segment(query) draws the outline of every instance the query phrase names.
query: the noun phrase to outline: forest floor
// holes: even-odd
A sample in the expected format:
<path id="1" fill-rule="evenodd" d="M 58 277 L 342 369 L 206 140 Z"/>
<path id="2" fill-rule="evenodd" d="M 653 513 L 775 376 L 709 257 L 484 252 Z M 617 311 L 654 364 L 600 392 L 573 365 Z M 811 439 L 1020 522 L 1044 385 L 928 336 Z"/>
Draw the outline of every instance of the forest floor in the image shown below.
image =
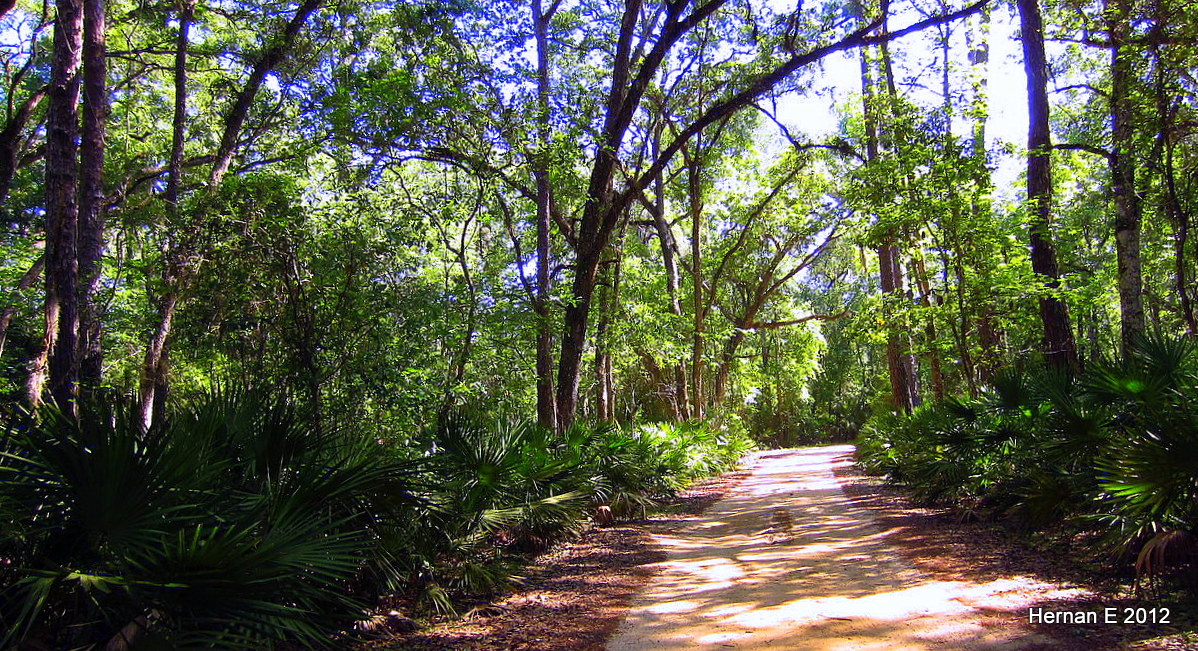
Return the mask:
<path id="1" fill-rule="evenodd" d="M 942 513 L 912 508 L 901 496 L 858 474 L 850 464 L 850 445 L 762 452 L 753 456 L 743 470 L 703 484 L 683 494 L 673 510 L 638 524 L 597 529 L 537 560 L 521 590 L 471 616 L 373 645 L 389 649 L 511 649 L 613 651 L 688 649 L 1165 649 L 1198 648 L 1193 624 L 1174 611 L 1172 624 L 1030 624 L 1031 610 L 1104 620 L 1109 607 L 1121 621 L 1124 608 L 1151 608 L 1155 605 L 1081 585 L 1070 562 L 1023 547 L 985 524 L 956 522 Z"/>

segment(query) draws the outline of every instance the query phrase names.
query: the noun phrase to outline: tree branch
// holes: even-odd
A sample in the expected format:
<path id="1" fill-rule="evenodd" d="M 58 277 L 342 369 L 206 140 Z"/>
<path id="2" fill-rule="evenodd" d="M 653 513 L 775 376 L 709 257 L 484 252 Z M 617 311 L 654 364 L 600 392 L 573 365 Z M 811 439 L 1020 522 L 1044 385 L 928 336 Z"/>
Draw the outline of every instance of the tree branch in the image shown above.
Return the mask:
<path id="1" fill-rule="evenodd" d="M 873 36 L 869 36 L 883 21 L 884 16 L 876 18 L 837 42 L 818 47 L 793 57 L 775 69 L 759 77 L 743 89 L 713 106 L 679 133 L 671 143 L 665 147 L 647 171 L 641 175 L 638 183 L 642 185 L 659 173 L 680 149 L 685 142 L 708 126 L 738 110 L 768 92 L 796 71 L 837 52 L 850 50 L 869 45 L 882 44 L 925 29 L 966 17 L 981 10 L 991 0 L 980 0 L 960 10 L 919 21 L 903 29 Z M 612 203 L 621 204 L 628 199 L 621 196 L 622 201 Z M 613 205 L 609 210 L 618 210 L 617 206 Z"/>
<path id="2" fill-rule="evenodd" d="M 785 327 L 801 324 L 812 320 L 825 321 L 825 322 L 838 320 L 849 315 L 850 311 L 846 310 L 836 314 L 815 314 L 792 320 L 773 322 L 756 322 L 750 323 L 742 327 L 742 329 L 749 330 L 775 329 Z"/>
<path id="3" fill-rule="evenodd" d="M 1077 143 L 1060 143 L 1051 146 L 1052 150 L 1081 151 L 1100 156 L 1109 161 L 1113 158 L 1114 154 L 1108 150 L 1095 146 Z"/>

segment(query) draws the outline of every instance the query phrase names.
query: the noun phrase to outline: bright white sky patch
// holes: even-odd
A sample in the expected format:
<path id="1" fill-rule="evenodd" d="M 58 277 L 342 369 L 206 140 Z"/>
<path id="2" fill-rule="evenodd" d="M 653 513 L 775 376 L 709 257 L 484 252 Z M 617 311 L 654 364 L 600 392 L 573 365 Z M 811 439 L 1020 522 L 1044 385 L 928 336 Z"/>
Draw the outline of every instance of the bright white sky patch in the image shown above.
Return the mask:
<path id="1" fill-rule="evenodd" d="M 986 128 L 988 146 L 993 151 L 1002 143 L 1010 143 L 1022 147 L 1026 140 L 1028 125 L 1025 79 L 1023 70 L 1021 45 L 1017 38 L 1017 21 L 1008 9 L 996 8 L 992 13 L 989 39 L 990 53 L 987 80 L 989 118 Z M 778 101 L 778 118 L 797 137 L 819 142 L 839 133 L 841 116 L 838 109 L 847 107 L 861 91 L 859 53 L 852 52 L 834 54 L 824 59 L 822 69 L 815 74 L 815 81 L 809 92 L 788 94 Z M 942 101 L 939 92 L 939 80 L 925 77 L 939 74 L 939 63 L 931 65 L 939 56 L 929 35 L 912 34 L 896 41 L 894 51 L 905 51 L 906 57 L 895 57 L 895 75 L 900 79 L 909 75 L 921 76 L 925 87 L 907 86 L 903 91 L 910 100 L 927 107 L 938 106 Z M 1010 155 L 996 155 L 995 184 L 1000 198 L 1015 199 L 1022 158 Z M 907 10 L 890 21 L 894 30 L 920 19 L 913 12 Z M 954 56 L 963 60 L 964 50 L 958 43 L 965 27 L 960 22 L 953 24 Z M 954 93 L 961 91 L 965 80 L 959 72 L 965 61 L 958 59 L 952 79 Z M 954 116 L 955 131 L 961 132 L 963 117 Z"/>

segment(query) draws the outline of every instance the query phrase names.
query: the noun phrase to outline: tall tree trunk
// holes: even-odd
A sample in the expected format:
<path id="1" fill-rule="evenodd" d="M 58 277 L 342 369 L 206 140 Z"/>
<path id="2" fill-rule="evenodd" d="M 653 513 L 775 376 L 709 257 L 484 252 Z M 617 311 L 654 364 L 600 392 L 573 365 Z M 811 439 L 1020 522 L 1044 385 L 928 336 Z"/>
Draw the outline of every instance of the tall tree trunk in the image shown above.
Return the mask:
<path id="1" fill-rule="evenodd" d="M 971 91 L 972 145 L 970 155 L 972 174 L 976 188 L 971 204 L 976 223 L 983 225 L 991 223 L 991 174 L 987 164 L 986 130 L 988 119 L 988 75 L 990 24 L 991 20 L 989 4 L 979 12 L 976 28 L 967 29 L 966 38 L 969 51 Z M 977 270 L 982 281 L 975 289 L 974 293 L 977 312 L 975 321 L 980 355 L 978 360 L 976 377 L 970 372 L 969 385 L 971 395 L 976 394 L 978 380 L 986 384 L 991 380 L 1000 356 L 998 335 L 995 329 L 995 305 L 989 282 L 989 273 Z M 965 336 L 970 320 L 962 301 L 961 313 L 962 323 L 962 346 L 967 359 L 969 344 Z M 958 255 L 957 266 L 957 281 L 962 284 L 960 297 L 964 298 L 966 276 Z M 990 253 L 978 251 L 976 257 L 987 260 Z M 976 247 L 977 243 L 963 243 L 966 246 Z M 965 246 L 959 246 L 957 251 L 962 252 Z"/>
<path id="2" fill-rule="evenodd" d="M 27 391 L 29 401 L 35 405 L 41 401 L 43 388 L 48 378 L 50 392 L 62 408 L 71 410 L 76 390 L 78 369 L 77 348 L 78 316 L 78 259 L 77 248 L 78 210 L 76 197 L 78 176 L 77 151 L 81 53 L 83 44 L 83 7 L 80 0 L 60 0 L 57 5 L 47 120 L 46 151 L 46 264 L 45 275 L 46 297 L 44 307 L 45 329 L 41 348 L 33 360 Z"/>
<path id="3" fill-rule="evenodd" d="M 613 278 L 616 259 L 609 258 L 602 270 L 602 277 L 599 283 L 599 312 L 595 335 L 595 351 L 593 371 L 595 387 L 595 418 L 599 420 L 609 420 L 610 401 L 611 397 L 606 375 L 610 356 L 608 331 L 613 307 Z"/>
<path id="4" fill-rule="evenodd" d="M 891 396 L 896 409 L 909 413 L 919 402 L 913 358 L 906 344 L 906 333 L 899 325 L 893 312 L 894 306 L 887 308 L 891 313 L 888 317 L 887 361 L 891 385 Z M 898 248 L 891 240 L 879 246 L 878 253 L 881 290 L 884 296 L 893 297 L 893 300 L 903 300 L 903 281 Z"/>
<path id="5" fill-rule="evenodd" d="M 554 397 L 553 370 L 553 356 L 555 351 L 553 343 L 552 328 L 552 321 L 547 310 L 536 313 L 537 322 L 535 371 L 537 380 L 537 403 L 538 423 L 551 429 L 557 426 L 556 403 Z"/>
<path id="6" fill-rule="evenodd" d="M 891 386 L 891 399 L 895 409 L 908 413 L 913 407 L 909 366 L 903 358 L 908 355 L 903 344 L 899 325 L 888 317 L 886 354 L 888 373 Z M 880 153 L 876 99 L 873 77 L 867 49 L 862 48 L 860 60 L 861 80 L 866 142 L 867 162 L 878 161 Z M 881 290 L 885 296 L 898 297 L 901 293 L 901 274 L 897 258 L 898 254 L 893 235 L 886 234 L 877 249 Z"/>
<path id="7" fill-rule="evenodd" d="M 1187 335 L 1192 336 L 1198 335 L 1198 325 L 1189 288 L 1189 261 L 1187 255 L 1187 246 L 1190 221 L 1188 212 L 1184 209 L 1178 196 L 1173 158 L 1173 144 L 1167 141 L 1165 154 L 1164 172 L 1166 187 L 1166 204 L 1174 225 L 1174 253 L 1175 281 L 1174 286 L 1179 298 L 1179 306 L 1186 328 Z"/>
<path id="8" fill-rule="evenodd" d="M 662 251 L 663 267 L 665 271 L 670 313 L 680 318 L 683 314 L 679 292 L 679 274 L 677 256 L 677 246 L 670 224 L 666 218 L 665 185 L 662 173 L 658 173 L 653 180 L 655 195 L 651 210 L 654 226 Z M 673 389 L 674 415 L 679 419 L 690 418 L 691 406 L 687 382 L 686 362 L 681 360 L 674 364 Z M 660 138 L 664 129 L 666 117 L 662 116 L 656 123 L 651 145 L 651 154 L 655 159 L 660 153 Z"/>
<path id="9" fill-rule="evenodd" d="M 933 306 L 939 306 L 940 301 L 932 292 L 925 265 L 922 259 L 922 253 L 917 253 L 913 258 L 912 265 L 920 295 L 920 302 L 928 316 L 924 327 L 928 348 L 927 354 L 933 394 L 936 400 L 942 400 L 945 396 L 945 390 L 939 352 L 937 346 L 937 332 Z"/>
<path id="10" fill-rule="evenodd" d="M 1077 369 L 1076 347 L 1069 321 L 1067 305 L 1055 294 L 1060 285 L 1055 253 L 1051 238 L 1052 191 L 1050 150 L 1049 109 L 1047 94 L 1047 64 L 1044 46 L 1042 18 L 1037 0 L 1017 0 L 1021 29 L 1029 107 L 1027 194 L 1031 216 L 1029 227 L 1032 270 L 1042 277 L 1049 292 L 1038 300 L 1044 330 L 1043 349 L 1046 359 L 1053 367 Z"/>
<path id="11" fill-rule="evenodd" d="M 614 407 L 615 398 L 614 385 L 613 358 L 611 351 L 610 334 L 608 337 L 599 379 L 601 388 L 606 397 L 604 413 L 600 414 L 601 420 L 615 420 Z M 608 320 L 614 319 L 620 309 L 620 301 L 623 254 L 623 246 L 622 241 L 613 248 L 614 258 L 610 270 L 611 282 L 607 299 L 606 314 Z M 623 240 L 622 233 L 619 240 Z"/>
<path id="12" fill-rule="evenodd" d="M 1121 313 L 1121 344 L 1123 355 L 1128 354 L 1134 341 L 1143 333 L 1145 326 L 1140 245 L 1141 203 L 1136 188 L 1134 150 L 1134 118 L 1131 100 L 1131 87 L 1133 82 L 1132 59 L 1133 54 L 1126 42 L 1130 31 L 1130 7 L 1127 0 L 1105 0 L 1104 5 L 1111 61 L 1110 111 L 1112 119 L 1112 148 L 1109 160 L 1115 209 L 1115 231 L 1117 266 L 1117 282 Z"/>
<path id="13" fill-rule="evenodd" d="M 554 398 L 552 321 L 549 310 L 550 275 L 551 263 L 550 231 L 552 192 L 549 176 L 549 162 L 551 138 L 550 127 L 551 117 L 548 50 L 548 26 L 557 5 L 547 13 L 543 10 L 542 0 L 532 0 L 532 12 L 537 51 L 537 131 L 538 140 L 532 168 L 536 186 L 537 283 L 534 304 L 537 320 L 535 364 L 538 421 L 543 427 L 554 429 L 557 425 L 557 412 Z"/>
<path id="14" fill-rule="evenodd" d="M 666 218 L 666 208 L 665 183 L 662 172 L 653 178 L 654 196 L 652 214 L 654 225 L 662 252 L 664 271 L 665 269 L 670 312 L 677 316 L 683 315 L 679 295 L 679 274 L 677 260 L 677 245 L 669 223 Z M 660 153 L 660 140 L 664 125 L 664 117 L 656 125 L 651 144 L 651 155 L 656 159 Z"/>
<path id="15" fill-rule="evenodd" d="M 691 223 L 691 273 L 693 304 L 693 329 L 692 350 L 690 366 L 691 384 L 691 406 L 689 417 L 695 419 L 703 419 L 703 364 L 706 310 L 703 299 L 702 252 L 702 214 L 703 208 L 702 159 L 703 155 L 701 133 L 695 136 L 692 158 L 688 161 L 688 198 Z"/>
<path id="16" fill-rule="evenodd" d="M 101 278 L 99 265 L 104 252 L 104 209 L 103 168 L 108 106 L 105 55 L 105 0 L 84 0 L 83 86 L 83 114 L 80 150 L 79 205 L 79 299 L 81 313 L 79 330 L 80 384 L 83 391 L 92 391 L 100 386 L 102 379 L 101 321 L 97 296 Z"/>
<path id="17" fill-rule="evenodd" d="M 157 326 L 146 349 L 139 385 L 139 396 L 136 417 L 143 429 L 149 429 L 157 413 L 155 405 L 165 404 L 165 395 L 169 363 L 166 357 L 168 349 L 167 345 L 178 300 L 178 285 L 183 264 L 179 246 L 169 246 L 164 255 L 163 279 L 165 292 L 159 299 L 157 307 Z M 168 161 L 167 180 L 164 199 L 172 223 L 179 223 L 179 196 L 186 129 L 186 115 L 188 102 L 187 85 L 187 62 L 190 30 L 194 8 L 193 0 L 183 0 L 180 8 L 174 67 L 174 103 L 172 121 L 172 143 Z"/>
<path id="18" fill-rule="evenodd" d="M 896 349 L 900 371 L 897 377 L 900 385 L 902 408 L 909 412 L 921 403 L 917 360 L 912 349 L 912 340 L 904 318 L 901 322 L 892 322 L 892 333 L 897 341 Z M 910 302 L 910 294 L 905 291 L 901 257 L 895 236 L 890 233 L 884 246 L 889 246 L 888 258 L 890 262 L 889 272 L 884 272 L 881 284 L 884 288 L 887 284 L 885 276 L 889 274 L 890 293 L 899 301 L 905 303 Z M 883 76 L 890 107 L 899 106 L 899 99 L 888 42 L 883 40 L 878 46 Z M 883 139 L 891 149 L 897 151 L 901 138 L 891 130 L 880 129 L 880 133 L 886 135 Z M 880 29 L 882 34 L 888 33 L 888 16 L 884 16 Z"/>
<path id="19" fill-rule="evenodd" d="M 961 267 L 960 261 L 961 251 L 959 247 L 953 255 L 956 260 L 957 271 L 955 288 L 950 288 L 947 272 L 950 265 L 947 251 L 942 252 L 942 262 L 945 273 L 943 285 L 943 290 L 946 295 L 955 290 L 957 302 L 957 312 L 956 319 L 949 319 L 949 325 L 961 364 L 962 375 L 970 396 L 976 395 L 977 391 L 976 369 L 973 352 L 968 338 L 971 322 L 965 299 L 966 282 Z"/>
<path id="20" fill-rule="evenodd" d="M 576 259 L 575 275 L 571 287 L 572 301 L 564 307 L 563 330 L 557 376 L 556 396 L 557 428 L 563 430 L 573 423 L 577 399 L 579 375 L 586 339 L 586 329 L 598 266 L 598 258 L 593 246 L 587 246 L 588 234 L 583 234 L 579 239 L 580 246 Z"/>

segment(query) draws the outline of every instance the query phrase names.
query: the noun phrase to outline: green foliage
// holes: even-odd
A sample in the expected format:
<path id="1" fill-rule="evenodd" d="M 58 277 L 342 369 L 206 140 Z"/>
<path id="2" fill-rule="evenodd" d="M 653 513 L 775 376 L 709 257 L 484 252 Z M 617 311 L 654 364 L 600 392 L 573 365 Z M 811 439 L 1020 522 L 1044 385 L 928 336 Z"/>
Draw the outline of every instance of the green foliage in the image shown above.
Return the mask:
<path id="1" fill-rule="evenodd" d="M 452 594 L 491 593 L 510 585 L 523 554 L 542 550 L 555 540 L 574 534 L 597 506 L 608 506 L 618 518 L 642 515 L 653 502 L 696 479 L 728 469 L 750 448 L 744 434 L 715 429 L 706 424 L 652 425 L 623 430 L 611 424 L 576 424 L 559 435 L 526 420 L 501 419 L 492 423 L 462 411 L 450 411 L 424 435 L 425 501 L 401 540 L 392 544 L 407 573 L 406 588 L 419 593 L 426 605 L 443 612 L 452 611 Z"/>
<path id="2" fill-rule="evenodd" d="M 700 424 L 634 427 L 577 424 L 559 435 L 526 420 L 504 419 L 488 422 L 454 410 L 404 447 L 385 443 L 386 438 L 323 421 L 319 427 L 288 398 L 246 390 L 219 389 L 200 394 L 178 407 L 159 429 L 143 433 L 124 409 L 88 402 L 78 422 L 50 406 L 6 419 L 0 453 L 0 548 L 4 645 L 27 640 L 66 648 L 105 643 L 119 635 L 177 647 L 259 648 L 280 642 L 323 647 L 362 618 L 372 596 L 409 590 L 435 611 L 450 612 L 456 595 L 492 593 L 512 584 L 524 556 L 576 532 L 597 506 L 608 506 L 617 517 L 631 517 L 693 479 L 731 467 L 749 447 L 745 435 Z"/>
<path id="3" fill-rule="evenodd" d="M 1132 29 L 1161 38 L 1128 40 L 1131 142 L 1113 141 L 1111 57 L 1079 43 L 1112 28 L 1096 7 L 1044 6 L 1048 29 L 1065 45 L 1052 64 L 1062 86 L 1053 96 L 1053 225 L 1060 289 L 1030 271 L 1027 211 L 1006 164 L 1027 153 L 992 141 L 1010 136 L 986 112 L 986 47 L 1008 24 L 978 14 L 943 27 L 935 60 L 895 43 L 844 50 L 859 59 L 844 80 L 777 68 L 869 21 L 883 6 L 827 4 L 783 11 L 766 3 L 715 3 L 675 30 L 660 3 L 626 15 L 620 3 L 526 4 L 451 1 L 446 3 L 326 4 L 303 16 L 293 6 L 250 2 L 196 6 L 184 70 L 175 70 L 182 5 L 117 3 L 110 8 L 103 258 L 94 304 L 104 356 L 100 391 L 135 393 L 152 374 L 175 411 L 155 433 L 143 435 L 121 414 L 91 407 L 79 428 L 53 411 L 6 420 L 2 481 L 4 615 L 17 633 L 101 643 L 134 621 L 164 640 L 250 646 L 269 638 L 319 645 L 361 606 L 318 596 L 412 590 L 443 611 L 463 592 L 491 592 L 511 582 L 520 555 L 571 534 L 597 505 L 628 518 L 695 477 L 727 467 L 750 443 L 779 446 L 846 440 L 874 415 L 861 440 L 863 463 L 915 487 L 921 498 L 1013 515 L 1031 527 L 1057 522 L 1110 531 L 1116 548 L 1193 525 L 1192 351 L 1168 340 L 1145 341 L 1130 360 L 1100 361 L 1118 342 L 1121 239 L 1112 241 L 1112 196 L 1138 196 L 1146 314 L 1157 332 L 1193 331 L 1194 252 L 1188 220 L 1196 205 L 1194 26 L 1180 0 L 1133 4 Z M 6 14 L 7 163 L 0 165 L 4 255 L 0 257 L 0 390 L 15 404 L 43 341 L 45 274 L 32 273 L 46 249 L 45 124 L 53 22 L 40 5 L 23 3 Z M 576 415 L 616 420 L 552 434 L 528 422 L 443 413 L 457 403 L 480 413 L 530 413 L 538 389 L 535 369 L 558 368 L 566 317 L 587 306 Z M 1043 333 L 1036 300 L 1053 293 L 1067 302 L 1086 373 L 1075 380 L 1026 369 Z M 901 417 L 887 414 L 889 361 L 902 355 L 923 398 L 962 394 Z M 789 118 L 791 94 L 842 99 L 840 133 L 805 133 Z M 177 206 L 165 204 L 175 99 L 186 99 Z M 781 75 L 787 78 L 745 110 L 725 114 L 714 104 Z M 288 392 L 289 400 L 212 391 L 217 377 Z M 1106 151 L 1134 159 L 1138 180 L 1118 194 Z M 235 145 L 228 173 L 211 185 L 211 164 L 226 139 Z M 894 291 L 880 292 L 882 249 L 894 253 Z M 147 368 L 147 342 L 167 328 L 164 358 Z M 620 71 L 620 41 L 664 48 L 634 49 Z M 250 100 L 244 122 L 231 121 L 238 98 Z M 696 134 L 687 128 L 703 115 L 716 119 Z M 819 86 L 847 81 L 850 95 Z M 319 622 L 300 612 L 338 613 Z"/>
<path id="4" fill-rule="evenodd" d="M 1060 527 L 1097 533 L 1100 546 L 1110 551 L 1135 553 L 1161 531 L 1198 531 L 1198 353 L 1190 340 L 1150 337 L 1141 339 L 1128 358 L 1093 364 L 1075 379 L 1057 372 L 1024 370 L 1004 372 L 978 399 L 952 399 L 922 407 L 909 416 L 888 414 L 873 418 L 859 439 L 858 454 L 863 467 L 909 487 L 920 500 L 984 508 L 1034 528 Z"/>
<path id="5" fill-rule="evenodd" d="M 4 490 L 3 511 L 12 518 L 0 544 L 7 559 L 3 605 L 7 643 L 30 637 L 69 647 L 104 643 L 121 632 L 174 645 L 261 648 L 265 642 L 287 640 L 306 646 L 320 646 L 358 619 L 365 605 L 348 588 L 378 547 L 382 530 L 397 523 L 406 506 L 408 466 L 389 457 L 373 439 L 345 430 L 314 430 L 297 417 L 287 401 L 242 391 L 215 391 L 175 414 L 162 429 L 142 434 L 126 412 L 88 405 L 78 423 L 52 408 L 8 419 L 0 477 Z"/>
<path id="6" fill-rule="evenodd" d="M 641 453 L 657 460 L 655 471 L 661 479 L 662 487 L 668 489 L 677 489 L 698 478 L 722 472 L 734 467 L 738 460 L 753 448 L 753 443 L 744 430 L 734 424 L 719 427 L 707 422 L 688 422 L 678 423 L 660 423 L 644 425 L 636 430 L 636 436 L 644 442 Z"/>

